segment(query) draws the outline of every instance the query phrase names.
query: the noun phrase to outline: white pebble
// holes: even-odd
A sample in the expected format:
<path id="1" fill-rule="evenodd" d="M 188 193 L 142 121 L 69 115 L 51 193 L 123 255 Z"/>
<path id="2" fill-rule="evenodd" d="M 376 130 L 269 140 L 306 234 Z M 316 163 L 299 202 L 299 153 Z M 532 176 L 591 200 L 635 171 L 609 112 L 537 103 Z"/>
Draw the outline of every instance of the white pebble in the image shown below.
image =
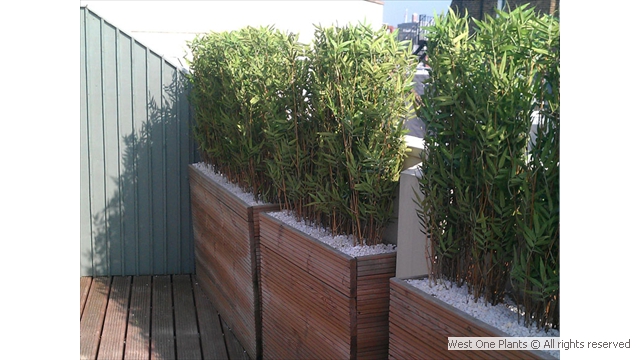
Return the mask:
<path id="1" fill-rule="evenodd" d="M 193 166 L 204 173 L 208 177 L 212 180 L 223 187 L 242 200 L 250 206 L 262 205 L 266 204 L 261 201 L 256 201 L 253 194 L 245 191 L 237 185 L 228 181 L 228 180 L 224 175 L 217 171 L 214 167 L 203 162 L 193 164 Z"/>
<path id="2" fill-rule="evenodd" d="M 409 285 L 413 286 L 466 313 L 486 323 L 495 327 L 511 336 L 518 337 L 559 337 L 559 331 L 556 329 L 550 329 L 546 333 L 544 329 L 538 330 L 536 326 L 526 327 L 518 320 L 518 310 L 513 302 L 506 298 L 504 303 L 493 306 L 484 303 L 484 300 L 480 299 L 475 302 L 469 292 L 466 284 L 460 287 L 446 280 L 439 280 L 434 284 L 430 284 L 428 279 L 412 279 L 406 281 Z M 551 355 L 558 358 L 560 354 L 559 350 L 547 351 Z"/>
<path id="3" fill-rule="evenodd" d="M 269 215 L 302 232 L 313 237 L 322 242 L 352 257 L 396 252 L 396 246 L 391 244 L 363 245 L 353 245 L 353 237 L 344 235 L 333 236 L 328 230 L 306 224 L 298 220 L 290 212 L 284 211 L 278 212 L 270 212 Z"/>

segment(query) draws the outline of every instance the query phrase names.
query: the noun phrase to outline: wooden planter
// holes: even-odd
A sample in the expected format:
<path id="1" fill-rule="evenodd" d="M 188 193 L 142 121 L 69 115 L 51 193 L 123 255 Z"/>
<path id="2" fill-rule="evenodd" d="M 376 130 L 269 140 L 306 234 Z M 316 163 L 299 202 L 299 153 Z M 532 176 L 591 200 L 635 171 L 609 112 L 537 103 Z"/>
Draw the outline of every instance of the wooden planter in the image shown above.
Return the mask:
<path id="1" fill-rule="evenodd" d="M 307 359 L 386 358 L 388 353 L 388 327 L 389 279 L 395 275 L 396 253 L 356 257 L 351 257 L 297 230 L 267 214 L 260 213 L 261 278 L 262 285 L 263 347 L 265 359 Z"/>
<path id="2" fill-rule="evenodd" d="M 189 165 L 189 175 L 195 248 L 196 278 L 201 287 L 216 306 L 219 313 L 234 333 L 252 359 L 262 358 L 262 327 L 259 273 L 259 225 L 256 214 L 262 211 L 279 211 L 279 205 L 270 205 L 250 206 L 210 178 L 194 166 Z"/>
<path id="3" fill-rule="evenodd" d="M 390 280 L 389 349 L 389 359 L 446 359 L 450 358 L 491 359 L 556 359 L 549 354 L 541 351 L 447 351 L 448 337 L 510 337 L 510 335 L 471 316 L 407 283 L 402 279 L 394 277 Z M 421 276 L 414 279 L 425 278 Z"/>

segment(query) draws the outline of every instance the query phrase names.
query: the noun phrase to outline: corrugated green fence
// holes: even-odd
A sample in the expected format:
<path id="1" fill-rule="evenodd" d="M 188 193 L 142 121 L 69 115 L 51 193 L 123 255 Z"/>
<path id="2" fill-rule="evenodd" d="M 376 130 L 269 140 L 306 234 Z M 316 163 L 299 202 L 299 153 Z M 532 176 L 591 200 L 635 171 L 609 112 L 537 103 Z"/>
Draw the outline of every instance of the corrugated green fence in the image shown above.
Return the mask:
<path id="1" fill-rule="evenodd" d="M 81 230 L 81 276 L 193 273 L 194 269 L 193 238 L 191 225 L 187 165 L 196 161 L 197 154 L 190 133 L 192 117 L 186 95 L 186 85 L 182 71 L 85 7 L 80 7 L 81 54 Z"/>

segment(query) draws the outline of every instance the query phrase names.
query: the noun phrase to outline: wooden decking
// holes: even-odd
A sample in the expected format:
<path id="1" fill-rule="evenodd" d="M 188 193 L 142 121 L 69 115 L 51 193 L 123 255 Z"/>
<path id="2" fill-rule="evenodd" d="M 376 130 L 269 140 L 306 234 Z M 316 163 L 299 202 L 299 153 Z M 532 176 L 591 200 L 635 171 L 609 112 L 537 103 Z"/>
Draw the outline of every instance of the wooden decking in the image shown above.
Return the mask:
<path id="1" fill-rule="evenodd" d="M 80 282 L 81 293 L 80 300 L 80 359 L 176 359 L 180 360 L 203 359 L 250 359 L 229 328 L 220 317 L 215 307 L 204 294 L 198 285 L 193 275 L 167 275 L 165 276 L 81 277 Z"/>

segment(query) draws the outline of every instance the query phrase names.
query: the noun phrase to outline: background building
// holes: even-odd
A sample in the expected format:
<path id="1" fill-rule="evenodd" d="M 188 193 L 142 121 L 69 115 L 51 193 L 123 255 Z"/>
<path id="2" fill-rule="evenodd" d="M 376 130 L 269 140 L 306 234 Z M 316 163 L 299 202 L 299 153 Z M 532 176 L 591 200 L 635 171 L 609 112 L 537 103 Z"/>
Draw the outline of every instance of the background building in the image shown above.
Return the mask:
<path id="1" fill-rule="evenodd" d="M 431 16 L 427 16 L 424 14 L 419 15 L 414 13 L 412 17 L 412 22 L 408 22 L 397 25 L 398 31 L 398 40 L 401 41 L 408 40 L 412 40 L 413 48 L 415 51 L 417 47 L 420 40 L 425 40 L 424 32 L 423 27 L 431 25 L 435 19 Z"/>

